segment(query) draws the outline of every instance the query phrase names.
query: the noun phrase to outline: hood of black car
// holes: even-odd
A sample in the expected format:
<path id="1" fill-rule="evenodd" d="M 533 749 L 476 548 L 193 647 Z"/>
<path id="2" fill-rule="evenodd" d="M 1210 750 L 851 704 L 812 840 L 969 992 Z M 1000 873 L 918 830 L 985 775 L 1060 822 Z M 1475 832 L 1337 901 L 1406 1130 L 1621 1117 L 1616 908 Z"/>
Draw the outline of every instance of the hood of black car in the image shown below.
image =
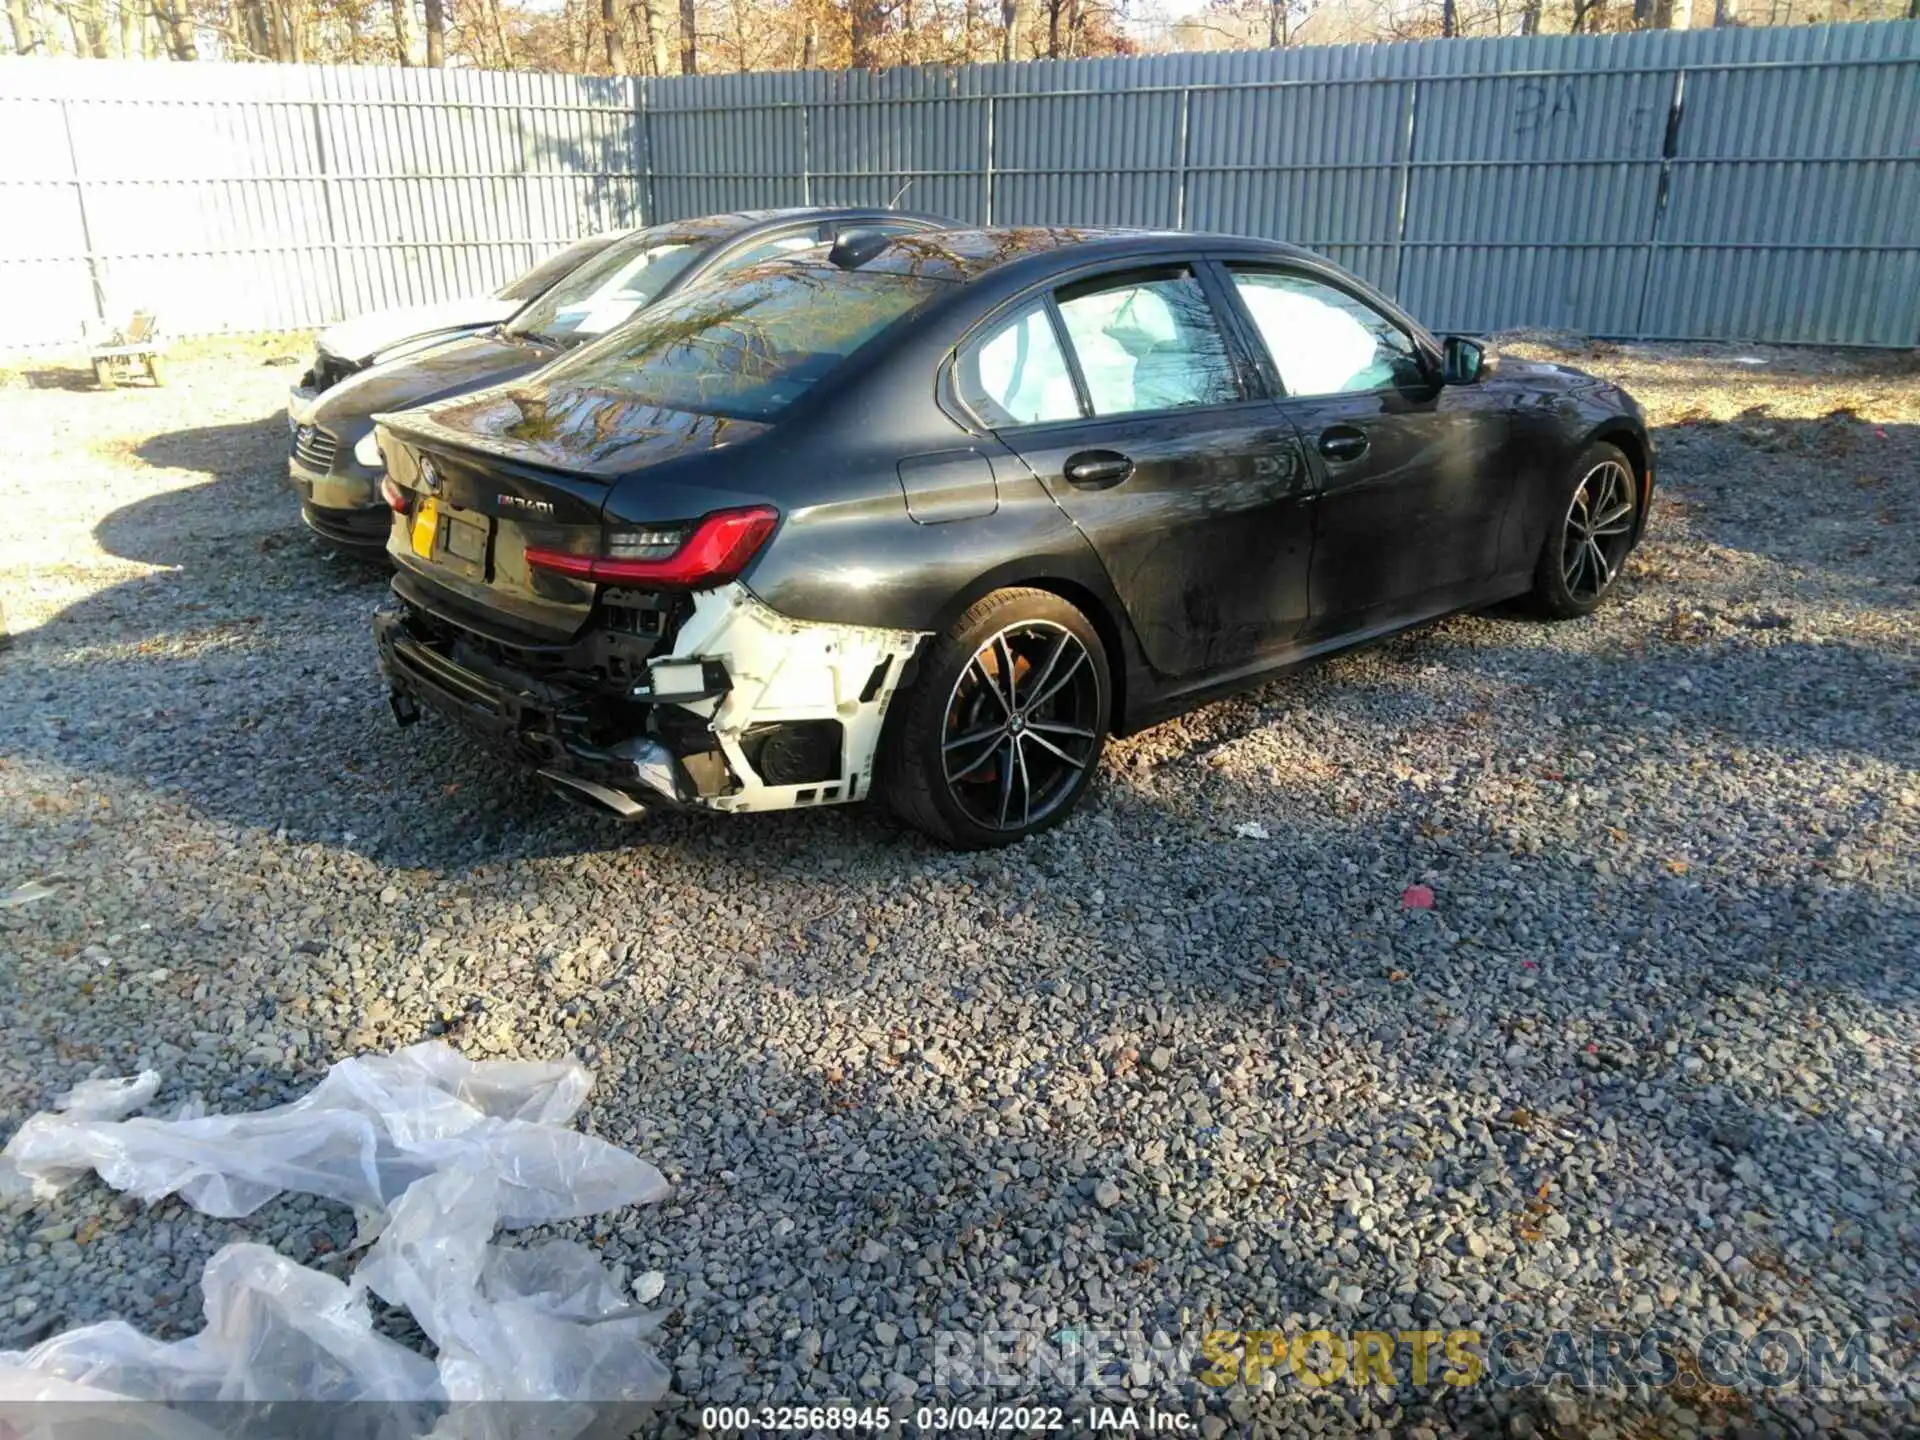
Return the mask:
<path id="1" fill-rule="evenodd" d="M 1496 353 L 1497 367 L 1496 372 L 1501 379 L 1523 381 L 1546 388 L 1570 388 L 1583 385 L 1595 385 L 1606 383 L 1589 373 L 1573 367 L 1549 362 L 1537 361 Z"/>
<path id="2" fill-rule="evenodd" d="M 610 480 L 632 472 L 725 448 L 766 433 L 768 424 L 662 407 L 616 391 L 544 385 L 507 385 L 403 415 L 381 416 L 382 422 L 401 437 L 431 444 L 448 444 L 546 468 Z"/>
<path id="3" fill-rule="evenodd" d="M 554 360 L 556 351 L 484 337 L 470 337 L 447 342 L 428 353 L 385 364 L 355 375 L 325 392 L 314 407 L 312 420 L 334 434 L 349 439 L 371 427 L 374 415 L 430 404 L 518 378 Z"/>

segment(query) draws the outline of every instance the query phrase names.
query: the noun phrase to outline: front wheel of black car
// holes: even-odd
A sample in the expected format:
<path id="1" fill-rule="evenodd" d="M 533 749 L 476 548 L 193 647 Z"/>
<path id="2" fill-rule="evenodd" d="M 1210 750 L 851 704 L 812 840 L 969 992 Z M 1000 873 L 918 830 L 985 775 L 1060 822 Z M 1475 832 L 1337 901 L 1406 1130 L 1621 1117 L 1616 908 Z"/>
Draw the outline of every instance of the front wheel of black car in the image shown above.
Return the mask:
<path id="1" fill-rule="evenodd" d="M 1056 824 L 1070 812 L 1094 778 L 1107 735 L 1111 691 L 1108 661 L 1097 632 L 1080 610 L 1051 592 L 1021 588 L 995 591 L 972 606 L 924 653 L 912 685 L 898 696 L 879 767 L 884 799 L 903 820 L 937 840 L 957 848 L 980 849 L 1009 845 Z"/>
<path id="2" fill-rule="evenodd" d="M 1633 546 L 1638 506 L 1638 481 L 1628 458 L 1618 447 L 1601 441 L 1587 448 L 1571 467 L 1556 497 L 1554 514 L 1538 560 L 1532 598 L 1538 609 L 1551 618 L 1572 618 L 1590 614 L 1613 587 Z"/>

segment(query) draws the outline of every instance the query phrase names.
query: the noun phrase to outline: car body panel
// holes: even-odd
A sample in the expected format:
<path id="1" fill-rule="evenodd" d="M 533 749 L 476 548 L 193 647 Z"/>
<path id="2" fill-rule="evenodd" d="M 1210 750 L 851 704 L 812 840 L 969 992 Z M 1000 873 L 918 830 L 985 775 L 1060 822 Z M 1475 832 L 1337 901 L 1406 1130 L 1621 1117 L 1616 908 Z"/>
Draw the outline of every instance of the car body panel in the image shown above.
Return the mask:
<path id="1" fill-rule="evenodd" d="M 1295 428 L 1265 397 L 1218 406 L 1022 427 L 1001 433 L 1095 550 L 1153 668 L 1170 676 L 1189 675 L 1251 658 L 1289 641 L 1307 617 L 1308 571 L 1315 529 L 1315 487 Z M 1069 480 L 1064 471 L 1075 456 L 1120 456 L 1133 467 L 1125 479 L 1107 488 L 1086 488 Z"/>
<path id="2" fill-rule="evenodd" d="M 505 321 L 524 305 L 524 301 L 503 300 L 488 294 L 372 312 L 332 325 L 319 334 L 316 345 L 323 353 L 363 366 L 384 351 L 419 338 L 476 330 Z"/>

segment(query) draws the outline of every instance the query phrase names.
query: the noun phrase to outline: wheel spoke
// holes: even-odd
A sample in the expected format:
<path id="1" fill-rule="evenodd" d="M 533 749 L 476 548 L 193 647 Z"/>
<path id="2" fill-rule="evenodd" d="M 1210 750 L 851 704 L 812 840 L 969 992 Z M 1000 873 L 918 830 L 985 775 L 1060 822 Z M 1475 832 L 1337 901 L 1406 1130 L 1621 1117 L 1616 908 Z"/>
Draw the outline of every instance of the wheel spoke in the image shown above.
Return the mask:
<path id="1" fill-rule="evenodd" d="M 1631 499 L 1614 499 L 1610 496 L 1611 503 L 1602 509 L 1592 522 L 1596 529 L 1612 524 L 1623 518 L 1631 515 L 1634 507 Z"/>
<path id="2" fill-rule="evenodd" d="M 1007 640 L 1007 632 L 1003 631 L 995 637 L 996 650 L 1000 658 L 1004 685 L 1004 702 L 1010 716 L 1020 708 L 1017 693 L 1017 674 L 1013 654 Z"/>
<path id="3" fill-rule="evenodd" d="M 1030 688 L 1033 691 L 1043 691 L 1059 660 L 1067 646 L 1073 639 L 1071 633 L 1063 630 L 1056 641 L 1037 677 L 1032 680 Z M 1031 702 L 1028 708 L 1032 708 Z"/>
<path id="4" fill-rule="evenodd" d="M 1026 760 L 1024 748 L 1025 735 L 1015 737 L 1011 748 L 1019 767 L 1022 795 L 1022 827 L 1030 822 L 1033 796 L 1031 779 Z"/>
<path id="5" fill-rule="evenodd" d="M 1589 533 L 1596 536 L 1612 536 L 1626 533 L 1631 527 L 1631 511 L 1633 507 L 1629 506 L 1618 512 L 1609 520 L 1598 524 Z"/>
<path id="6" fill-rule="evenodd" d="M 1569 533 L 1567 545 L 1563 550 L 1563 579 L 1570 593 L 1578 591 L 1579 579 L 1584 569 L 1586 556 L 1584 537 Z"/>
<path id="7" fill-rule="evenodd" d="M 974 759 L 957 771 L 949 772 L 948 777 L 949 782 L 957 781 L 979 769 L 998 752 L 998 743 L 989 745 Z M 993 738 L 998 739 L 1001 732 L 996 731 Z"/>
<path id="8" fill-rule="evenodd" d="M 1597 541 L 1589 539 L 1587 544 L 1592 556 L 1596 575 L 1595 591 L 1603 589 L 1612 581 L 1612 569 L 1603 551 Z"/>
<path id="9" fill-rule="evenodd" d="M 1006 760 L 1002 767 L 998 808 L 998 822 L 1001 828 L 1006 828 L 1013 781 L 1015 740 L 1009 735 L 1006 744 Z M 993 753 L 1000 753 L 997 746 Z"/>
<path id="10" fill-rule="evenodd" d="M 1037 727 L 1032 727 L 1026 733 L 1024 737 L 1054 755 L 1077 771 L 1085 768 L 1088 758 L 1076 758 L 1064 749 L 1037 732 Z"/>
<path id="11" fill-rule="evenodd" d="M 943 744 L 943 753 L 966 747 L 998 736 L 1004 732 L 1004 725 L 993 725 L 950 739 Z"/>
<path id="12" fill-rule="evenodd" d="M 1006 715 L 1011 716 L 1012 709 L 996 683 L 993 676 L 981 659 L 981 654 L 985 654 L 984 650 L 976 654 L 971 664 L 979 673 L 984 684 Z"/>
<path id="13" fill-rule="evenodd" d="M 1091 740 L 1096 736 L 1094 730 L 1050 720 L 1030 720 L 1026 723 L 1029 731 L 1042 731 Z"/>
<path id="14" fill-rule="evenodd" d="M 1076 644 L 1074 657 L 1045 691 L 1029 701 L 1028 710 L 1036 709 L 1044 704 L 1071 681 L 1086 658 L 1086 651 Z"/>

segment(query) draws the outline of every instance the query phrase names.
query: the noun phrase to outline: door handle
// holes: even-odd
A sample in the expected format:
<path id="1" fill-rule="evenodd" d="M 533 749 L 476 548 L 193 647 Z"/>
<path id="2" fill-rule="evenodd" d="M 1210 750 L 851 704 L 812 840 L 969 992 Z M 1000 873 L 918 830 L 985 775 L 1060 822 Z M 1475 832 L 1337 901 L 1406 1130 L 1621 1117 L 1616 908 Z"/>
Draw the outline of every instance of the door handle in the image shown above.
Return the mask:
<path id="1" fill-rule="evenodd" d="M 1089 450 L 1072 455 L 1064 464 L 1063 473 L 1068 482 L 1080 488 L 1103 489 L 1119 484 L 1131 475 L 1135 466 L 1130 458 L 1117 452 L 1106 450 Z"/>
<path id="2" fill-rule="evenodd" d="M 1357 428 L 1346 426 L 1336 426 L 1322 432 L 1319 438 L 1318 447 L 1323 456 L 1336 461 L 1351 461 L 1359 458 L 1368 450 L 1369 442 L 1365 433 Z"/>

